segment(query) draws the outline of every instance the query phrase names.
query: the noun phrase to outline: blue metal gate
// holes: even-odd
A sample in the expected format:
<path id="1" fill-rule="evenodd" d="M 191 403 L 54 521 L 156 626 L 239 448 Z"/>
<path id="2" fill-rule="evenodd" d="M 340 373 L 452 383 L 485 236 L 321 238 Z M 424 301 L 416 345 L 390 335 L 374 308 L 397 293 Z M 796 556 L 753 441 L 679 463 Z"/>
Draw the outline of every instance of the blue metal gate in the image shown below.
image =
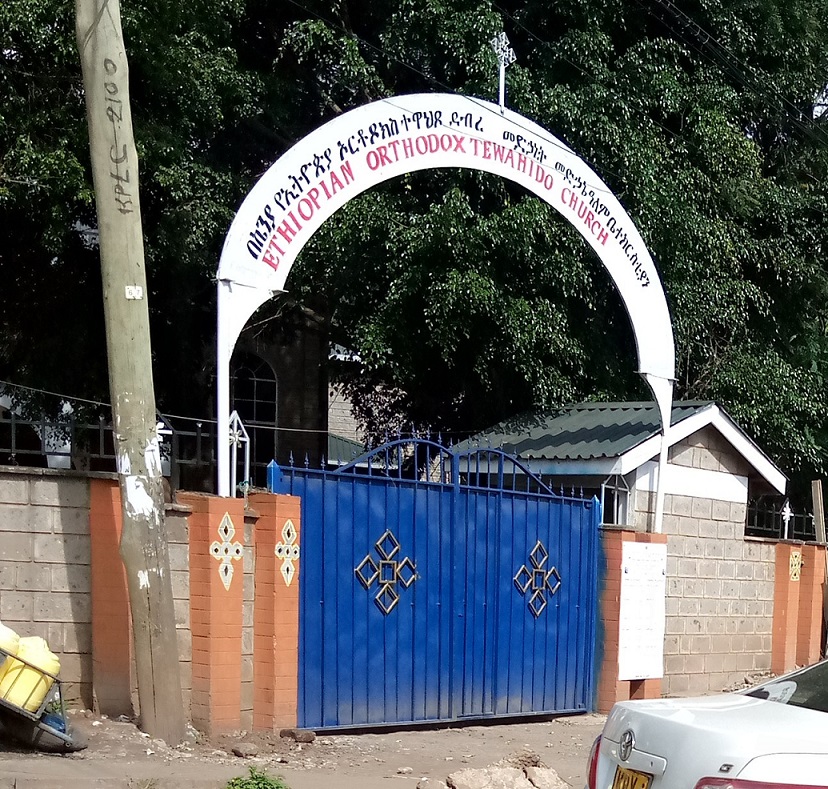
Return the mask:
<path id="1" fill-rule="evenodd" d="M 394 441 L 334 471 L 270 465 L 268 480 L 271 491 L 296 495 L 302 500 L 302 553 L 300 583 L 299 725 L 312 729 L 589 710 L 591 705 L 597 593 L 596 556 L 600 508 L 597 501 L 556 495 L 516 459 L 494 449 L 453 452 L 431 441 Z"/>

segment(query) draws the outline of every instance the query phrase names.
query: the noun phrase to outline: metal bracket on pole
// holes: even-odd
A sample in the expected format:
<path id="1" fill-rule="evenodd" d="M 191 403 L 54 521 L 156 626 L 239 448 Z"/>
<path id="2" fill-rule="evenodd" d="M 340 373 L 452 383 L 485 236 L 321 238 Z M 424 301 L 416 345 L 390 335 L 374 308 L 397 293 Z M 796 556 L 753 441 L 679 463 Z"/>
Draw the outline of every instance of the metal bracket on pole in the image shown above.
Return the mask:
<path id="1" fill-rule="evenodd" d="M 237 488 L 237 458 L 239 445 L 244 445 L 244 479 L 242 484 L 248 485 L 250 481 L 250 441 L 249 436 L 237 412 L 233 411 L 230 415 L 229 422 L 229 437 L 231 460 L 230 476 L 231 484 L 230 489 L 231 495 L 235 496 Z"/>
<path id="2" fill-rule="evenodd" d="M 791 538 L 790 533 L 790 522 L 794 513 L 790 506 L 790 501 L 786 498 L 780 514 L 783 522 L 784 530 L 783 539 L 787 540 Z"/>
<path id="3" fill-rule="evenodd" d="M 501 114 L 504 114 L 505 106 L 505 73 L 508 66 L 515 62 L 516 58 L 515 52 L 511 47 L 506 33 L 503 32 L 491 39 L 490 43 L 497 57 L 499 65 L 499 104 Z"/>

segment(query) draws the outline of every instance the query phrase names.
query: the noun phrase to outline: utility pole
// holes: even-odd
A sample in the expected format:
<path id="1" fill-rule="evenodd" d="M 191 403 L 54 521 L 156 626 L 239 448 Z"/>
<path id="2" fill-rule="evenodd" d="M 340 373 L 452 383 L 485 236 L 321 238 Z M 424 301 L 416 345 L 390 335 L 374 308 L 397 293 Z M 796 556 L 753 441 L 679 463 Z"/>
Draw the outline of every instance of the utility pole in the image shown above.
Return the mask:
<path id="1" fill-rule="evenodd" d="M 130 113 L 128 67 L 122 35 L 119 0 L 76 0 L 76 37 L 82 67 L 98 222 L 115 448 L 123 511 L 123 526 L 120 551 L 126 570 L 132 619 L 141 726 L 148 733 L 175 745 L 183 739 L 185 726 L 164 514 L 163 491 L 152 370 L 142 230 L 138 190 L 138 162 Z"/>

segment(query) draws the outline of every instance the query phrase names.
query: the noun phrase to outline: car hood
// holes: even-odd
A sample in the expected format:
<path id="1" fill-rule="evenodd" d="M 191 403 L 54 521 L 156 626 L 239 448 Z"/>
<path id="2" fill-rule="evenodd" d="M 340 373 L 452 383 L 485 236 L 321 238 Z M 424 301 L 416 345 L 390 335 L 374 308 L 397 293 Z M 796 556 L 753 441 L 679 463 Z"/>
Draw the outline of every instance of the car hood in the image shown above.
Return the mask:
<path id="1" fill-rule="evenodd" d="M 670 757 L 680 742 L 702 754 L 707 747 L 717 751 L 713 744 L 726 744 L 735 766 L 761 754 L 788 753 L 828 754 L 828 739 L 825 735 L 828 718 L 826 713 L 787 705 L 741 694 L 730 694 L 703 698 L 620 702 L 613 708 L 604 731 L 606 737 L 618 743 L 622 731 L 630 728 L 635 732 L 635 748 L 646 753 Z"/>

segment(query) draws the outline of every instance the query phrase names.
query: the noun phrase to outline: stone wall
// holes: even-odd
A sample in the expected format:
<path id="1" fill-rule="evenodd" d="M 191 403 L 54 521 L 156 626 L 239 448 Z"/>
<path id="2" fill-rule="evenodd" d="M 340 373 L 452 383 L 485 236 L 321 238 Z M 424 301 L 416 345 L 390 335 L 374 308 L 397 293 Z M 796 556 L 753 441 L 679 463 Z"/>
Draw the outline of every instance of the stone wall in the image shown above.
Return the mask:
<path id="1" fill-rule="evenodd" d="M 92 705 L 92 650 L 89 513 L 89 487 L 87 475 L 41 469 L 3 467 L 0 471 L 0 620 L 23 636 L 42 636 L 59 658 L 66 696 L 72 702 L 88 707 Z"/>

